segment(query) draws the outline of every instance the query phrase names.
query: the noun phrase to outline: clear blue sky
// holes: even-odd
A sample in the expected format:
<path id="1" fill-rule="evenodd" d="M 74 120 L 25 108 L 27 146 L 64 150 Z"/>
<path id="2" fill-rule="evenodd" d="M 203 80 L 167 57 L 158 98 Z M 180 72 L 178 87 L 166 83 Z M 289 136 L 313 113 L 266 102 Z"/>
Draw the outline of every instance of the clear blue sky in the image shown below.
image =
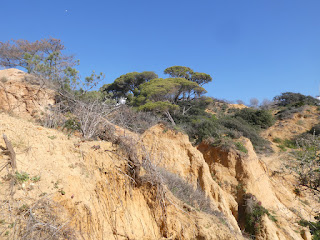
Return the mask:
<path id="1" fill-rule="evenodd" d="M 167 67 L 175 65 L 189 66 L 196 71 L 208 73 L 213 77 L 213 82 L 205 86 L 209 96 L 230 100 L 242 99 L 247 102 L 254 97 L 260 99 L 271 98 L 285 91 L 299 92 L 314 96 L 319 94 L 320 74 L 320 0 L 192 0 L 112 0 L 89 1 L 61 0 L 23 0 L 1 2 L 1 18 L 0 41 L 6 41 L 10 39 L 27 39 L 31 41 L 51 36 L 62 40 L 70 53 L 75 53 L 81 64 L 79 70 L 83 77 L 89 75 L 92 69 L 106 74 L 105 84 L 111 82 L 120 75 L 133 71 L 154 71 L 162 77 L 163 70 Z"/>

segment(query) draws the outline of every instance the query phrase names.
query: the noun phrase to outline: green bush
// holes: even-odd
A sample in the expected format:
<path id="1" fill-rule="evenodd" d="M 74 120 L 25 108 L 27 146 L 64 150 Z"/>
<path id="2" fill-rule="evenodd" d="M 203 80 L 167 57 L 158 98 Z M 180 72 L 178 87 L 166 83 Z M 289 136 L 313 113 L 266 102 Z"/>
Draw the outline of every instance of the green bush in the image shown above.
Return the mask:
<path id="1" fill-rule="evenodd" d="M 314 98 L 311 96 L 307 96 L 299 93 L 285 92 L 278 96 L 274 97 L 274 101 L 275 101 L 277 106 L 294 107 L 300 107 L 306 105 L 315 105 L 315 106 L 319 105 L 320 101 L 318 99 Z"/>
<path id="2" fill-rule="evenodd" d="M 246 209 L 245 212 L 245 231 L 251 235 L 255 235 L 260 231 L 262 218 L 265 214 L 268 216 L 271 221 L 277 222 L 277 220 L 267 209 L 262 206 L 261 202 L 257 201 L 256 197 L 252 194 L 248 193 L 244 195 L 244 201 Z"/>
<path id="3" fill-rule="evenodd" d="M 250 108 L 244 108 L 235 113 L 235 117 L 241 118 L 247 122 L 251 125 L 258 126 L 262 128 L 266 129 L 273 125 L 275 121 L 272 114 L 269 111 L 265 110 L 258 110 Z"/>
<path id="4" fill-rule="evenodd" d="M 219 124 L 228 129 L 232 129 L 234 131 L 240 132 L 243 136 L 250 139 L 256 151 L 262 151 L 266 150 L 271 151 L 271 150 L 269 142 L 262 138 L 259 134 L 259 128 L 255 128 L 255 127 L 250 125 L 244 120 L 240 118 L 234 118 L 226 117 L 228 118 L 219 119 L 218 122 Z"/>

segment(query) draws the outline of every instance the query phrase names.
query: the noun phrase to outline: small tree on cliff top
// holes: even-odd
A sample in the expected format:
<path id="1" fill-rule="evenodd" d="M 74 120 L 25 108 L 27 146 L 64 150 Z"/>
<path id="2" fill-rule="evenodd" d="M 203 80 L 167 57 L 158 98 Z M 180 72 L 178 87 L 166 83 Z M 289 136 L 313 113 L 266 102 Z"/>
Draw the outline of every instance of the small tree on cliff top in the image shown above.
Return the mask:
<path id="1" fill-rule="evenodd" d="M 179 106 L 177 105 L 178 101 L 183 100 L 187 100 L 197 98 L 206 92 L 204 88 L 200 87 L 197 83 L 190 81 L 184 78 L 168 78 L 166 79 L 158 78 L 145 83 L 140 86 L 140 90 L 138 95 L 134 99 L 134 105 L 139 106 L 139 109 L 142 110 L 158 112 L 165 114 L 174 126 L 175 124 L 173 119 L 169 113 L 179 109 Z"/>
<path id="2" fill-rule="evenodd" d="M 5 42 L 0 42 L 0 65 L 6 68 L 11 68 L 20 67 L 25 69 L 29 73 L 36 74 L 48 79 L 53 82 L 60 83 L 61 86 L 70 87 L 70 84 L 76 84 L 79 78 L 78 72 L 75 68 L 79 62 L 75 59 L 73 55 L 64 54 L 65 47 L 59 39 L 51 38 L 33 42 L 29 42 L 28 40 L 13 40 Z"/>

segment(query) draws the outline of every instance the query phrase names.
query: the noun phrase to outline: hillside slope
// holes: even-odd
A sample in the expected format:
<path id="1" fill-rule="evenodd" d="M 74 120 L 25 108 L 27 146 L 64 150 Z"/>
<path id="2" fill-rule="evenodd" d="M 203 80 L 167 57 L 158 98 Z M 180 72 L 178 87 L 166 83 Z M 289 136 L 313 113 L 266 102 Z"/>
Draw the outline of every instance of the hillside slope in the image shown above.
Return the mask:
<path id="1" fill-rule="evenodd" d="M 0 135 L 5 134 L 11 142 L 16 153 L 18 170 L 14 171 L 5 165 L 9 158 L 4 140 L 0 140 L 1 179 L 0 190 L 0 239 L 105 239 L 243 239 L 247 237 L 272 240 L 311 239 L 309 230 L 298 225 L 299 219 L 313 220 L 320 203 L 307 190 L 300 196 L 294 193 L 298 182 L 292 173 L 282 168 L 289 159 L 287 154 L 276 151 L 273 155 L 265 156 L 256 154 L 250 141 L 242 136 L 239 140 L 248 153 L 202 142 L 197 148 L 191 144 L 187 135 L 173 130 L 161 124 L 153 126 L 140 135 L 116 126 L 104 129 L 107 141 L 86 141 L 69 133 L 43 127 L 33 121 L 54 104 L 54 93 L 25 79 L 28 75 L 16 69 L 0 70 L 0 107 L 4 112 L 0 114 Z M 308 111 L 285 122 L 278 121 L 275 125 L 263 133 L 264 138 L 271 140 L 275 137 L 287 138 L 307 130 L 318 118 L 317 114 L 304 118 L 306 125 L 301 128 L 301 116 L 306 116 L 317 109 L 313 108 Z M 244 232 L 255 205 L 265 210 L 260 219 L 252 223 L 257 231 L 256 237 Z M 142 167 L 136 173 L 136 164 Z"/>

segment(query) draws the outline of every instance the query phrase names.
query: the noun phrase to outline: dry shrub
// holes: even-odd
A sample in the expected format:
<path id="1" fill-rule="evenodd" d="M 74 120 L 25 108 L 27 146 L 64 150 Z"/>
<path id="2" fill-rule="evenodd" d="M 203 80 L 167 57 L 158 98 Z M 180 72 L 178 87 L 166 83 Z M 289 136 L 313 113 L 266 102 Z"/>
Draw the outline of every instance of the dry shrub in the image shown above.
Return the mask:
<path id="1" fill-rule="evenodd" d="M 58 240 L 63 239 L 76 239 L 74 230 L 70 226 L 70 220 L 66 221 L 62 220 L 66 218 L 64 209 L 59 204 L 55 202 L 48 196 L 46 196 L 38 200 L 24 199 L 24 201 L 14 199 L 14 198 L 3 200 L 0 209 L 0 214 L 2 223 L 0 226 L 0 236 L 5 237 L 8 239 L 20 239 L 24 240 L 37 239 L 37 240 L 46 239 Z"/>
<path id="2" fill-rule="evenodd" d="M 155 125 L 161 121 L 162 121 L 159 117 L 150 112 L 136 111 L 132 108 L 125 105 L 121 105 L 114 113 L 110 115 L 109 120 L 110 121 L 114 124 L 121 127 L 137 133 L 142 133 L 146 130 L 154 125 Z"/>
<path id="3" fill-rule="evenodd" d="M 62 221 L 60 218 L 64 211 L 58 204 L 47 198 L 45 198 L 38 201 L 30 208 L 24 212 L 25 222 L 25 227 L 21 229 L 21 239 L 57 239 L 76 239 L 74 230 L 69 226 L 69 221 Z"/>
<path id="4" fill-rule="evenodd" d="M 40 124 L 45 127 L 50 128 L 58 128 L 58 127 L 63 125 L 66 120 L 66 117 L 63 115 L 64 109 L 63 105 L 58 103 L 57 105 L 51 106 L 48 107 L 47 111 L 41 119 L 39 119 Z"/>
<path id="5" fill-rule="evenodd" d="M 102 103 L 97 101 L 89 102 L 76 101 L 73 111 L 73 114 L 79 122 L 80 129 L 84 138 L 86 139 L 95 138 L 98 136 L 100 131 L 108 125 L 109 121 L 107 120 L 107 116 L 116 109 L 119 107 L 110 104 Z"/>
<path id="6" fill-rule="evenodd" d="M 195 189 L 193 186 L 177 175 L 170 172 L 162 168 L 157 169 L 159 170 L 164 180 L 164 182 L 168 187 L 171 192 L 179 199 L 191 206 L 192 206 L 201 211 L 214 215 L 218 217 L 223 218 L 223 214 L 220 212 L 212 209 L 212 204 L 209 198 L 202 190 L 200 186 Z"/>

